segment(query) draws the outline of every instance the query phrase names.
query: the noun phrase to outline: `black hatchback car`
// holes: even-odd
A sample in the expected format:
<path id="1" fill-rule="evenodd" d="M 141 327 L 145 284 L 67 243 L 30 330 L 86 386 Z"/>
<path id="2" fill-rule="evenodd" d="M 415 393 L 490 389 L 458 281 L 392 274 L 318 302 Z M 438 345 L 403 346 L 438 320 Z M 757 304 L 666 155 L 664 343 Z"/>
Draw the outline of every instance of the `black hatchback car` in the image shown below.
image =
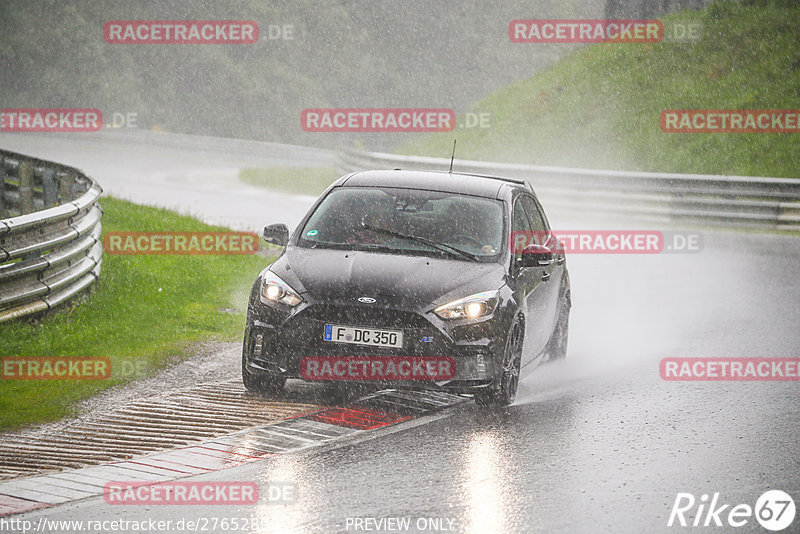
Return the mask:
<path id="1" fill-rule="evenodd" d="M 340 178 L 324 192 L 291 235 L 283 223 L 265 227 L 264 240 L 285 247 L 280 257 L 259 275 L 250 294 L 242 360 L 243 383 L 249 390 L 274 393 L 283 388 L 287 377 L 310 381 L 368 383 L 389 387 L 428 388 L 473 396 L 480 405 L 507 405 L 513 403 L 521 369 L 566 356 L 571 295 L 564 251 L 550 230 L 545 214 L 529 183 L 513 179 L 460 173 L 389 170 L 356 172 Z"/>

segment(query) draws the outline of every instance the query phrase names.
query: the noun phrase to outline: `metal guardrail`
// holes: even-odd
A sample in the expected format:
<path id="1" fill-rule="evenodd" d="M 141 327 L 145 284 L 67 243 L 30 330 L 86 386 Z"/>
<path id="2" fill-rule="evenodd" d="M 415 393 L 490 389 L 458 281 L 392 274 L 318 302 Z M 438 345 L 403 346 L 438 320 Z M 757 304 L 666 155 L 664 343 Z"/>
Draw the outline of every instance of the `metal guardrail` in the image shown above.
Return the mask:
<path id="1" fill-rule="evenodd" d="M 0 322 L 26 315 L 48 310 L 87 289 L 99 276 L 102 255 L 101 222 L 102 211 L 97 201 L 102 191 L 101 186 L 75 168 L 0 149 Z"/>
<path id="2" fill-rule="evenodd" d="M 734 176 L 701 175 L 601 170 L 463 160 L 456 159 L 454 167 L 455 172 L 501 175 L 529 180 L 539 196 L 546 197 L 547 204 L 583 212 L 631 215 L 668 222 L 689 224 L 739 226 L 765 230 L 800 230 L 800 179 Z M 337 169 L 341 174 L 363 169 L 400 168 L 410 170 L 449 169 L 450 158 L 407 156 L 346 149 L 339 152 Z"/>

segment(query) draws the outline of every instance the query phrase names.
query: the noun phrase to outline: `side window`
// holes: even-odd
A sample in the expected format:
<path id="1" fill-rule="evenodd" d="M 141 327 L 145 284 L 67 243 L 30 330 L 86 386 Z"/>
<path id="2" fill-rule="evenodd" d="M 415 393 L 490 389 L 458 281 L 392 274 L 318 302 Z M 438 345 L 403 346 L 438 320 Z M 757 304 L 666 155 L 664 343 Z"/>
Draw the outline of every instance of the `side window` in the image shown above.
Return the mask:
<path id="1" fill-rule="evenodd" d="M 532 230 L 530 222 L 526 214 L 520 197 L 514 204 L 512 230 L 517 231 L 528 231 Z"/>
<path id="2" fill-rule="evenodd" d="M 536 231 L 546 232 L 548 228 L 545 222 L 539 206 L 533 198 L 528 196 L 522 196 L 520 198 L 528 215 L 532 222 L 533 230 Z"/>
<path id="3" fill-rule="evenodd" d="M 534 199 L 536 205 L 538 209 L 538 212 L 542 219 L 544 223 L 545 228 L 548 233 L 551 229 L 548 219 L 544 210 L 539 200 L 538 199 Z"/>
<path id="4" fill-rule="evenodd" d="M 548 223 L 540 206 L 534 197 L 527 196 L 521 196 L 520 198 L 531 221 L 536 239 L 535 243 L 547 246 L 552 248 L 553 244 Z"/>
<path id="5" fill-rule="evenodd" d="M 530 238 L 533 229 L 526 213 L 520 196 L 518 197 L 514 204 L 512 216 L 512 230 L 511 235 L 512 243 L 511 243 L 514 260 L 518 260 L 522 254 L 522 250 Z"/>

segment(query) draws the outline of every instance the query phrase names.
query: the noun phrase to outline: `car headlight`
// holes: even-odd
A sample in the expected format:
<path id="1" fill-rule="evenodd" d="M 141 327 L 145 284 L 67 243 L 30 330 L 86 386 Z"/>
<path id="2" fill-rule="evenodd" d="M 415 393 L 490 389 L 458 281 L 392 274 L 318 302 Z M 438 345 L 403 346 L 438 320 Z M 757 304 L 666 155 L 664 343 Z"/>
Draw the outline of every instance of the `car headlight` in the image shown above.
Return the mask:
<path id="1" fill-rule="evenodd" d="M 301 303 L 303 300 L 295 290 L 274 273 L 267 271 L 262 278 L 261 293 L 261 297 L 268 302 L 273 302 L 282 304 L 290 307 L 294 307 Z"/>
<path id="2" fill-rule="evenodd" d="M 475 319 L 490 315 L 495 311 L 498 301 L 498 290 L 494 290 L 475 294 L 437 307 L 434 311 L 441 319 Z"/>

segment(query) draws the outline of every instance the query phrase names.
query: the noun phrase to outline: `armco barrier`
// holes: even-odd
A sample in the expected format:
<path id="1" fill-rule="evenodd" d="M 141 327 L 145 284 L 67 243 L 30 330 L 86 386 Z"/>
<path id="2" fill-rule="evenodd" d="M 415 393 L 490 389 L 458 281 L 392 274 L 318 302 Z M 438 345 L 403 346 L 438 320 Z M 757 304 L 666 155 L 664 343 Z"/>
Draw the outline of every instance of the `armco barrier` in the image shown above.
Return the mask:
<path id="1" fill-rule="evenodd" d="M 99 276 L 102 250 L 101 233 L 101 210 L 98 199 L 102 191 L 100 186 L 80 171 L 74 168 L 8 151 L 0 150 L 0 322 L 49 309 L 80 293 L 96 281 Z"/>
<path id="2" fill-rule="evenodd" d="M 453 171 L 465 173 L 493 174 L 530 180 L 537 193 L 545 197 L 548 205 L 595 213 L 599 212 L 689 224 L 737 226 L 768 230 L 800 230 L 800 179 L 732 176 L 677 174 L 586 169 L 463 160 L 456 160 Z M 339 152 L 337 170 L 341 173 L 364 169 L 400 168 L 410 170 L 449 169 L 450 158 L 406 156 L 346 149 Z"/>

